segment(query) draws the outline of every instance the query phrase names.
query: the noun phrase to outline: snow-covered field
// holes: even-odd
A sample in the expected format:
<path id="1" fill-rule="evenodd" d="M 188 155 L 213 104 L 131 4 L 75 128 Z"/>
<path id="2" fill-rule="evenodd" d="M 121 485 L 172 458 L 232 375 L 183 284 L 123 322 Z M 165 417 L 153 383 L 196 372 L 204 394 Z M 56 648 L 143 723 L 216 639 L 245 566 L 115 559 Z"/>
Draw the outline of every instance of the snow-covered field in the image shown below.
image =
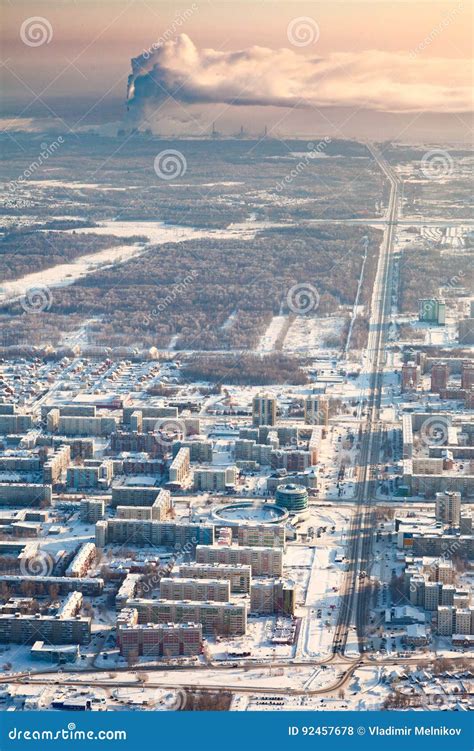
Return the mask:
<path id="1" fill-rule="evenodd" d="M 274 348 L 279 335 L 287 319 L 287 316 L 274 316 L 266 330 L 262 336 L 256 349 L 257 352 L 271 352 Z"/>
<path id="2" fill-rule="evenodd" d="M 329 350 L 337 353 L 339 349 L 339 345 L 333 346 L 328 346 L 325 342 L 328 337 L 336 337 L 340 339 L 344 323 L 344 318 L 335 316 L 325 318 L 321 317 L 297 316 L 290 328 L 285 339 L 283 350 L 286 352 L 303 353 L 307 356 L 316 356 L 323 350 L 326 354 Z"/>

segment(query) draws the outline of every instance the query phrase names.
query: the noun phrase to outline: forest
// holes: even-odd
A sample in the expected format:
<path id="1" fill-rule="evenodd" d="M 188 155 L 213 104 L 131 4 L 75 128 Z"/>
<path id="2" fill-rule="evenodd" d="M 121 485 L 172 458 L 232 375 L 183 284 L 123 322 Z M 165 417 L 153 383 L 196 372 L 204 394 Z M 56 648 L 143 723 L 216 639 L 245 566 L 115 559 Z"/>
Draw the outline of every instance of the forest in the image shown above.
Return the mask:
<path id="1" fill-rule="evenodd" d="M 290 383 L 296 385 L 305 384 L 309 379 L 296 360 L 280 353 L 261 356 L 245 353 L 239 355 L 205 355 L 188 357 L 183 364 L 181 370 L 182 377 L 188 382 L 203 381 L 222 384 L 249 385 L 261 385 Z"/>
<path id="2" fill-rule="evenodd" d="M 112 235 L 81 234 L 74 231 L 70 233 L 62 231 L 41 231 L 37 229 L 20 229 L 10 231 L 0 238 L 0 279 L 4 281 L 17 279 L 34 271 L 40 271 L 54 266 L 58 264 L 70 262 L 80 256 L 94 253 L 114 246 L 133 244 L 144 238 L 137 237 L 119 238 Z"/>
<path id="3" fill-rule="evenodd" d="M 36 343 L 40 343 L 42 328 L 61 329 L 67 316 L 67 328 L 82 318 L 95 318 L 89 329 L 91 343 L 110 347 L 123 345 L 167 347 L 173 338 L 175 349 L 196 350 L 254 349 L 273 315 L 294 312 L 288 308 L 288 294 L 295 284 L 308 283 L 318 291 L 318 306 L 310 315 L 324 316 L 333 314 L 341 308 L 347 313 L 355 298 L 367 238 L 368 255 L 361 304 L 370 298 L 381 232 L 366 227 L 328 224 L 266 231 L 258 234 L 253 240 L 205 240 L 171 243 L 155 248 L 123 265 L 96 272 L 67 287 L 54 288 L 52 304 L 46 316 L 36 317 Z M 22 315 L 21 305 L 15 303 L 10 309 L 12 313 Z M 16 321 L 9 319 L 8 333 L 13 334 Z M 18 335 L 24 326 L 19 322 Z"/>
<path id="4" fill-rule="evenodd" d="M 401 258 L 400 269 L 399 302 L 401 312 L 414 313 L 418 311 L 418 299 L 434 296 L 438 296 L 440 287 L 451 287 L 454 291 L 457 286 L 471 291 L 474 287 L 474 266 L 468 263 L 468 258 L 466 254 L 432 248 L 406 248 Z"/>

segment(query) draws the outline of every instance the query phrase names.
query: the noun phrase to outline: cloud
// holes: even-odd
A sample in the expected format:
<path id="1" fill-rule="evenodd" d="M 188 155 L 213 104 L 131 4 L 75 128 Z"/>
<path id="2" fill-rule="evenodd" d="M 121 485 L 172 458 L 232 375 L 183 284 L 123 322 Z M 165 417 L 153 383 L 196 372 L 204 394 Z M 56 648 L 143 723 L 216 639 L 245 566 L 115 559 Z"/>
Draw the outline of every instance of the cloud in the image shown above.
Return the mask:
<path id="1" fill-rule="evenodd" d="M 130 112 L 139 120 L 171 98 L 184 104 L 214 104 L 269 106 L 292 108 L 353 107 L 382 112 L 403 113 L 431 112 L 436 113 L 460 113 L 470 111 L 473 103 L 468 60 L 433 58 L 373 50 L 358 52 L 334 52 L 323 58 L 286 48 L 272 49 L 256 46 L 236 51 L 221 51 L 213 49 L 198 49 L 187 35 L 181 34 L 132 60 L 132 72 L 129 77 L 128 98 Z"/>

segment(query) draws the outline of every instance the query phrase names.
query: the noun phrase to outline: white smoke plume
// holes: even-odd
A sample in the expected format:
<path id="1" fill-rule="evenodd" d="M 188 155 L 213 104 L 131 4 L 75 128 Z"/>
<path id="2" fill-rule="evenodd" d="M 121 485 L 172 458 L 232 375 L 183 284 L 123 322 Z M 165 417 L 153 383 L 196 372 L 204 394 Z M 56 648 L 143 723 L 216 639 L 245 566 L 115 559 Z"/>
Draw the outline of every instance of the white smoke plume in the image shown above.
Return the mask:
<path id="1" fill-rule="evenodd" d="M 459 113 L 471 111 L 473 103 L 468 60 L 433 58 L 373 50 L 358 52 L 333 52 L 326 57 L 308 56 L 287 48 L 273 49 L 256 46 L 237 51 L 220 51 L 213 49 L 198 49 L 187 35 L 181 34 L 132 60 L 132 72 L 129 78 L 127 99 L 132 117 L 138 122 L 171 98 L 184 104 L 215 104 L 270 106 L 294 108 L 327 107 L 358 107 L 368 110 L 397 113 L 431 112 L 436 113 Z"/>

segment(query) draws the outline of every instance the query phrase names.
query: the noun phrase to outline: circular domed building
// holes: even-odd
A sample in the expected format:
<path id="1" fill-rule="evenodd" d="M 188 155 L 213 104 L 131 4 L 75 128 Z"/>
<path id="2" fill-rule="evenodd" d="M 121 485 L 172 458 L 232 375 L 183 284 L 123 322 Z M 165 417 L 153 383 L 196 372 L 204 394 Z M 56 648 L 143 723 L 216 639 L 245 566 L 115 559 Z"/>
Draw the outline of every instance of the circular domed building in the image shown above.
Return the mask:
<path id="1" fill-rule="evenodd" d="M 216 521 L 223 522 L 230 526 L 236 526 L 244 524 L 280 524 L 288 520 L 288 510 L 273 503 L 254 501 L 252 502 L 240 502 L 228 504 L 222 507 L 213 510 L 212 516 Z"/>

